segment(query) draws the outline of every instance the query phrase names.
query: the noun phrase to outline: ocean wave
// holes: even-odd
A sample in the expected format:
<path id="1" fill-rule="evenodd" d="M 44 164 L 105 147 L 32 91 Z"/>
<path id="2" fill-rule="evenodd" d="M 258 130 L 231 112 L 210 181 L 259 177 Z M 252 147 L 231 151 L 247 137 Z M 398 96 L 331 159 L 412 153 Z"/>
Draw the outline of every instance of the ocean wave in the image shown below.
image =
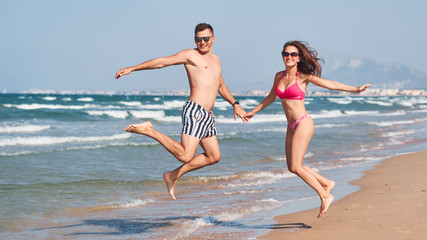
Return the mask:
<path id="1" fill-rule="evenodd" d="M 48 101 L 53 101 L 57 99 L 58 98 L 54 97 L 46 96 L 48 97 L 44 97 L 41 99 Z"/>
<path id="2" fill-rule="evenodd" d="M 416 122 L 427 122 L 427 118 L 417 118 L 413 120 Z"/>
<path id="3" fill-rule="evenodd" d="M 283 203 L 273 198 L 267 199 L 261 199 L 253 201 L 249 201 L 246 205 L 248 206 L 242 206 L 239 202 L 239 206 L 234 207 L 230 206 L 230 210 L 223 211 L 213 216 L 205 216 L 185 221 L 180 227 L 176 236 L 176 237 L 172 239 L 182 239 L 190 237 L 194 232 L 201 228 L 208 226 L 214 225 L 218 225 L 234 227 L 244 227 L 246 226 L 235 221 L 245 216 L 259 212 L 264 211 L 268 211 L 283 205 Z"/>
<path id="4" fill-rule="evenodd" d="M 237 177 L 230 182 L 226 184 L 219 186 L 219 188 L 236 188 L 252 186 L 258 186 L 263 185 L 272 184 L 281 179 L 285 178 L 294 177 L 295 175 L 288 172 L 279 173 L 275 173 L 268 171 L 262 171 L 258 172 L 252 172 L 240 173 L 236 175 Z"/>
<path id="5" fill-rule="evenodd" d="M 256 100 L 252 99 L 245 99 L 241 101 L 241 105 L 246 106 L 246 107 L 249 106 L 256 106 L 260 103 Z"/>
<path id="6" fill-rule="evenodd" d="M 344 98 L 327 98 L 328 101 L 331 102 L 339 104 L 345 105 L 349 104 L 353 102 L 351 98 L 346 97 Z"/>
<path id="7" fill-rule="evenodd" d="M 125 202 L 112 203 L 100 206 L 91 207 L 87 208 L 87 210 L 92 211 L 99 211 L 110 210 L 123 209 L 138 208 L 147 205 L 147 204 L 155 202 L 153 199 L 142 200 L 140 199 L 136 199 L 136 200 Z"/>
<path id="8" fill-rule="evenodd" d="M 223 100 L 217 100 L 215 103 L 214 109 L 215 108 L 216 110 L 220 110 L 225 111 L 228 109 L 226 108 L 231 108 L 231 105 L 227 102 Z"/>
<path id="9" fill-rule="evenodd" d="M 264 192 L 273 191 L 271 190 L 241 190 L 237 191 L 229 192 L 224 192 L 224 195 L 233 195 L 250 194 L 256 194 Z"/>
<path id="10" fill-rule="evenodd" d="M 141 102 L 137 101 L 126 102 L 124 101 L 120 101 L 119 103 L 126 106 L 141 106 L 142 104 Z"/>
<path id="11" fill-rule="evenodd" d="M 340 158 L 339 161 L 349 162 L 353 162 L 368 161 L 374 161 L 381 160 L 384 158 L 376 157 L 371 157 L 361 156 L 358 156 L 354 157 L 350 157 L 344 158 Z M 325 170 L 327 169 L 323 169 L 321 170 Z"/>
<path id="12" fill-rule="evenodd" d="M 77 101 L 86 102 L 91 102 L 95 100 L 91 97 L 80 97 L 82 98 L 78 98 Z"/>
<path id="13" fill-rule="evenodd" d="M 388 131 L 384 133 L 381 133 L 381 136 L 387 138 L 403 137 L 406 136 L 411 135 L 416 133 L 418 131 L 409 129 L 408 130 L 398 131 Z"/>
<path id="14" fill-rule="evenodd" d="M 409 112 L 418 113 L 426 113 L 427 111 L 427 105 L 426 107 L 418 110 L 413 110 Z"/>
<path id="15" fill-rule="evenodd" d="M 341 128 L 351 126 L 348 124 L 319 124 L 314 126 L 316 127 L 314 128 Z"/>
<path id="16" fill-rule="evenodd" d="M 163 110 L 178 109 L 182 109 L 182 108 L 185 103 L 185 101 L 178 100 L 175 100 L 171 101 L 165 101 L 161 104 L 144 104 L 140 106 L 137 107 L 140 109 L 147 109 L 154 110 L 152 109 L 159 110 Z"/>
<path id="17" fill-rule="evenodd" d="M 228 102 L 221 99 L 217 99 L 215 103 L 215 109 L 222 110 L 232 109 L 232 106 Z M 256 106 L 258 105 L 258 101 L 253 99 L 242 99 L 244 100 L 239 100 L 239 105 L 243 107 L 243 108 L 247 108 L 251 107 Z"/>
<path id="18" fill-rule="evenodd" d="M 92 116 L 104 116 L 102 115 L 108 116 L 113 118 L 126 119 L 129 115 L 127 111 L 113 110 L 108 111 L 108 110 L 101 111 L 97 110 L 88 110 L 90 111 L 86 111 L 86 113 Z"/>
<path id="19" fill-rule="evenodd" d="M 181 116 L 166 116 L 165 112 L 162 110 L 155 111 L 143 110 L 132 110 L 128 111 L 124 110 L 90 110 L 86 111 L 86 113 L 92 116 L 107 116 L 112 118 L 121 119 L 125 119 L 131 117 L 133 117 L 139 119 L 149 119 L 158 121 L 169 122 L 181 122 Z"/>
<path id="20" fill-rule="evenodd" d="M 284 114 L 257 114 L 259 115 L 255 115 L 252 119 L 250 119 L 249 123 L 256 123 L 275 122 L 282 122 L 286 121 L 286 118 Z M 217 117 L 216 118 L 216 122 L 221 123 L 242 123 L 242 122 L 238 116 L 238 118 L 235 122 L 234 117 L 229 117 L 219 116 Z"/>
<path id="21" fill-rule="evenodd" d="M 146 111 L 140 110 L 142 111 L 129 111 L 129 112 L 133 117 L 141 119 L 148 119 L 163 120 L 165 117 L 165 112 L 161 110 L 159 111 Z"/>
<path id="22" fill-rule="evenodd" d="M 170 122 L 182 122 L 181 116 L 177 117 L 179 116 L 166 116 L 166 117 L 159 119 L 155 119 L 159 121 Z"/>
<path id="23" fill-rule="evenodd" d="M 343 115 L 346 116 L 346 115 L 349 116 L 361 116 L 359 115 L 366 116 L 376 116 L 381 113 L 378 111 L 359 111 L 349 110 L 345 110 Z M 381 114 L 382 116 L 382 113 Z"/>
<path id="24" fill-rule="evenodd" d="M 380 112 L 378 111 L 355 111 L 351 110 L 347 111 L 335 110 L 321 110 L 320 112 L 314 113 L 310 113 L 310 115 L 313 119 L 328 118 L 333 118 L 349 116 L 361 116 L 359 115 L 368 116 L 374 116 L 380 114 Z"/>
<path id="25" fill-rule="evenodd" d="M 402 110 L 396 110 L 398 111 L 386 112 L 382 112 L 377 115 L 379 116 L 398 116 L 405 115 L 406 113 L 406 111 Z"/>
<path id="26" fill-rule="evenodd" d="M 0 152 L 0 156 L 12 157 L 13 156 L 27 155 L 36 153 L 37 152 L 27 151 L 21 151 L 17 152 L 10 152 L 12 153 L 4 152 Z"/>
<path id="27" fill-rule="evenodd" d="M 375 100 L 365 100 L 366 103 L 377 105 L 384 106 L 393 106 L 393 102 L 386 102 L 378 100 L 374 101 Z"/>
<path id="28" fill-rule="evenodd" d="M 98 108 L 101 106 L 85 104 L 86 105 L 68 105 L 40 104 L 21 104 L 17 105 L 11 104 L 3 104 L 4 107 L 11 108 L 16 108 L 24 110 L 28 110 L 45 109 L 55 109 L 53 110 L 60 109 L 65 109 L 78 110 L 92 108 Z"/>
<path id="29" fill-rule="evenodd" d="M 260 171 L 258 172 L 242 172 L 231 174 L 215 176 L 199 176 L 193 178 L 193 184 L 197 184 L 197 182 L 204 184 L 208 182 L 220 182 L 221 184 L 217 188 L 233 188 L 241 186 L 246 186 L 263 185 L 264 179 L 268 181 L 272 181 L 274 182 L 280 179 L 291 177 L 294 177 L 295 175 L 287 171 L 281 172 L 277 172 L 277 173 L 269 171 Z M 222 184 L 225 180 L 228 184 Z M 259 179 L 263 182 L 258 182 Z"/>
<path id="30" fill-rule="evenodd" d="M 255 129 L 250 129 L 244 132 L 248 133 L 252 133 L 269 132 L 286 132 L 287 128 L 286 125 L 283 125 L 283 127 L 274 128 L 270 128 L 260 129 L 261 128 Z"/>
<path id="31" fill-rule="evenodd" d="M 427 98 L 417 98 L 413 97 L 415 98 L 401 99 L 394 99 L 393 102 L 394 100 L 397 104 L 408 107 L 413 107 L 411 106 L 418 105 L 427 104 Z"/>
<path id="32" fill-rule="evenodd" d="M 54 137 L 50 136 L 28 137 L 20 137 L 4 139 L 0 140 L 0 146 L 8 146 L 23 145 L 30 146 L 47 145 L 51 145 L 67 143 L 74 142 L 90 142 L 107 141 L 125 139 L 132 137 L 130 133 L 121 133 L 123 134 L 118 134 L 110 136 L 102 136 L 80 137 Z"/>
<path id="33" fill-rule="evenodd" d="M 411 124 L 415 123 L 415 120 L 404 120 L 400 121 L 390 121 L 374 122 L 367 122 L 368 124 L 373 125 L 379 126 L 382 127 L 387 127 L 397 125 L 404 125 Z"/>
<path id="34" fill-rule="evenodd" d="M 30 133 L 43 131 L 50 128 L 52 126 L 48 125 L 19 125 L 15 126 L 0 126 L 0 133 Z"/>
<path id="35" fill-rule="evenodd" d="M 63 148 L 58 148 L 47 150 L 27 151 L 28 150 L 23 151 L 11 152 L 0 152 L 0 156 L 10 156 L 8 157 L 15 156 L 26 155 L 43 153 L 50 152 L 61 152 L 66 151 L 87 150 L 92 150 L 105 148 L 116 147 L 128 146 L 137 147 L 144 147 L 149 146 L 156 145 L 160 144 L 158 142 L 142 143 L 122 143 L 117 142 L 113 143 L 96 145 L 71 147 Z"/>
<path id="36" fill-rule="evenodd" d="M 205 226 L 212 225 L 213 223 L 210 217 L 200 217 L 202 218 L 197 218 L 192 220 L 188 220 L 183 223 L 175 237 L 171 239 L 184 239 L 188 237 L 197 230 Z"/>

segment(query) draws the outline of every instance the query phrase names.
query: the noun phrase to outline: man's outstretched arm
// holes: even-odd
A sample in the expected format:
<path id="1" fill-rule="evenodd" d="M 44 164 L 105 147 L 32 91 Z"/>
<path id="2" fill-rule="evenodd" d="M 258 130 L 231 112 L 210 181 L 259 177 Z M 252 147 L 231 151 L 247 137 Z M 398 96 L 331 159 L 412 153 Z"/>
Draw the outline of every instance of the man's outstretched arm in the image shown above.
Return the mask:
<path id="1" fill-rule="evenodd" d="M 134 71 L 147 70 L 156 69 L 165 67 L 173 65 L 185 64 L 189 62 L 188 54 L 189 55 L 191 50 L 183 50 L 174 55 L 168 56 L 169 57 L 164 57 L 152 59 L 135 66 L 120 69 L 116 74 L 115 79 L 117 79 L 125 75 L 127 75 Z"/>

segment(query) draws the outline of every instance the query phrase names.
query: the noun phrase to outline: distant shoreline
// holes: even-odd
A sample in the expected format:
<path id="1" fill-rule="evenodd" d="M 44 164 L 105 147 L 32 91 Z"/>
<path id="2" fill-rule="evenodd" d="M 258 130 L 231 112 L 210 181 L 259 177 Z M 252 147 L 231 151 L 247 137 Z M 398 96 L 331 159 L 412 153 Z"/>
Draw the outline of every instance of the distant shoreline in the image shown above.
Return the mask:
<path id="1" fill-rule="evenodd" d="M 116 91 L 101 91 L 79 90 L 74 91 L 68 90 L 36 90 L 29 90 L 18 92 L 7 92 L 5 89 L 2 94 L 45 94 L 68 95 L 132 95 L 175 96 L 190 96 L 190 91 L 186 90 L 164 91 L 130 91 L 126 92 Z M 372 97 L 395 96 L 418 96 L 422 97 L 427 96 L 427 91 L 422 89 L 384 89 L 374 88 L 372 89 L 368 89 L 364 92 L 359 94 L 354 93 L 331 91 L 308 91 L 306 95 L 312 97 L 321 96 L 365 96 Z M 238 96 L 267 96 L 270 91 L 264 90 L 253 90 L 248 92 L 233 92 L 233 95 Z"/>

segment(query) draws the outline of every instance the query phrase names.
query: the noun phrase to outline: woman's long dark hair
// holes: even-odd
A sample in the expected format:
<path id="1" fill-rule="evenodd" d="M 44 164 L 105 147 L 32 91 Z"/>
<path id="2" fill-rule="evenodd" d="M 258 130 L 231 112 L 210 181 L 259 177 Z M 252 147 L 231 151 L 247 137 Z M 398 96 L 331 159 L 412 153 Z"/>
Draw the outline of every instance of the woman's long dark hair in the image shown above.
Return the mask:
<path id="1" fill-rule="evenodd" d="M 283 51 L 284 51 L 287 46 L 293 46 L 297 48 L 299 52 L 299 55 L 301 60 L 297 65 L 298 71 L 303 73 L 306 74 L 313 74 L 319 77 L 321 76 L 322 70 L 320 63 L 320 62 L 324 62 L 323 60 L 317 57 L 317 51 L 311 48 L 307 42 L 297 41 L 290 41 L 284 44 Z"/>

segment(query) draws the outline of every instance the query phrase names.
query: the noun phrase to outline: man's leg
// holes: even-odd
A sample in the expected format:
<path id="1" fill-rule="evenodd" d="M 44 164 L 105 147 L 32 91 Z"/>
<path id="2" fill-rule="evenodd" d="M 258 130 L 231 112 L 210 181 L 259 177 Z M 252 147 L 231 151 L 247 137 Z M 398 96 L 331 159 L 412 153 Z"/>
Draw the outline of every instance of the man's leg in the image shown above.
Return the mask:
<path id="1" fill-rule="evenodd" d="M 149 121 L 139 124 L 132 124 L 127 126 L 123 131 L 145 135 L 154 139 L 164 146 L 166 150 L 168 150 L 171 154 L 175 156 L 176 159 L 184 163 L 188 162 L 193 159 L 200 141 L 200 139 L 189 135 L 183 134 L 181 138 L 181 143 L 174 140 L 168 136 L 154 129 L 151 123 L 152 122 L 147 122 Z"/>
<path id="2" fill-rule="evenodd" d="M 221 156 L 218 142 L 216 136 L 205 138 L 200 141 L 200 145 L 201 145 L 205 152 L 200 154 L 195 157 L 190 161 L 186 163 L 174 170 L 169 172 L 165 172 L 163 176 L 169 193 L 173 199 L 176 199 L 174 193 L 174 189 L 176 181 L 182 176 L 186 173 L 206 166 L 214 164 L 220 161 Z M 183 134 L 183 139 L 191 136 Z"/>

